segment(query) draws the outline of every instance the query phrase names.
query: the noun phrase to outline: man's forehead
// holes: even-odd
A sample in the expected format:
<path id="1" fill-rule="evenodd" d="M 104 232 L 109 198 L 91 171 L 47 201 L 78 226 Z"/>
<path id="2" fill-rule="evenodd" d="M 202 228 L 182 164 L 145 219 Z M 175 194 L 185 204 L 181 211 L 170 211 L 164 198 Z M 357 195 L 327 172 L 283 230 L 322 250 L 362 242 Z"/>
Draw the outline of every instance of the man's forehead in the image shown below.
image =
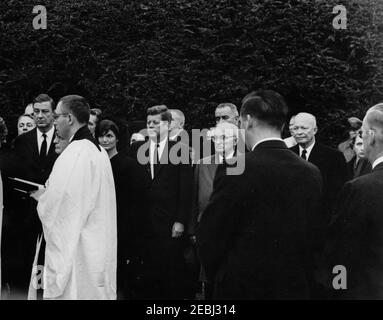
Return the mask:
<path id="1" fill-rule="evenodd" d="M 294 125 L 299 126 L 307 126 L 314 127 L 315 125 L 313 119 L 306 117 L 299 117 L 294 119 Z"/>
<path id="2" fill-rule="evenodd" d="M 38 102 L 34 103 L 33 108 L 36 109 L 47 109 L 51 110 L 51 102 L 47 101 L 43 102 L 38 103 L 40 102 Z"/>
<path id="3" fill-rule="evenodd" d="M 159 114 L 155 115 L 149 115 L 147 116 L 147 120 L 150 121 L 156 120 L 161 121 L 161 115 Z"/>
<path id="4" fill-rule="evenodd" d="M 25 116 L 23 116 L 19 118 L 19 122 L 33 122 L 34 120 L 29 117 Z"/>
<path id="5" fill-rule="evenodd" d="M 218 115 L 232 115 L 233 113 L 233 112 L 229 106 L 225 106 L 225 107 L 218 108 L 215 110 L 215 114 Z"/>

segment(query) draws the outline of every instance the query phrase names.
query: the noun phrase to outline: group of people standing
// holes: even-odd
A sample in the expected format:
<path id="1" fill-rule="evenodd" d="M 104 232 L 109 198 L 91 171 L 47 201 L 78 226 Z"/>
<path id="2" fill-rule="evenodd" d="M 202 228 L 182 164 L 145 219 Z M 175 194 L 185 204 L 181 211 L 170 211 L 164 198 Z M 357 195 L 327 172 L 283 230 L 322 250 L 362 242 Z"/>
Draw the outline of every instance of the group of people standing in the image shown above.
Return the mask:
<path id="1" fill-rule="evenodd" d="M 379 249 L 381 244 L 378 212 L 383 207 L 379 174 L 383 155 L 383 106 L 379 104 L 369 109 L 364 119 L 341 152 L 316 141 L 317 126 L 315 116 L 308 113 L 298 113 L 291 118 L 289 126 L 291 137 L 283 140 L 281 136 L 289 111 L 282 96 L 273 90 L 257 90 L 243 98 L 240 114 L 233 103 L 220 103 L 215 110 L 216 126 L 203 135 L 190 138 L 184 129 L 185 117 L 181 110 L 159 105 L 148 108 L 145 129 L 132 133 L 132 139 L 127 151 L 118 147 L 123 129 L 112 119 L 101 116 L 101 110 L 91 109 L 84 97 L 73 95 L 62 97 L 57 104 L 45 93 L 36 97 L 31 105 L 31 116 L 24 115 L 19 118 L 20 135 L 13 141 L 11 150 L 1 155 L 1 171 L 4 188 L 4 213 L 2 231 L 2 296 L 6 298 L 55 299 L 306 299 L 342 297 L 358 298 L 381 297 L 380 284 L 371 280 L 373 271 L 380 275 Z M 348 290 L 335 290 L 332 285 L 333 267 L 343 265 L 347 270 Z M 36 190 L 21 190 L 10 178 L 18 178 L 37 184 Z M 240 171 L 231 170 L 241 163 L 245 164 Z M 353 154 L 346 158 L 346 149 Z"/>

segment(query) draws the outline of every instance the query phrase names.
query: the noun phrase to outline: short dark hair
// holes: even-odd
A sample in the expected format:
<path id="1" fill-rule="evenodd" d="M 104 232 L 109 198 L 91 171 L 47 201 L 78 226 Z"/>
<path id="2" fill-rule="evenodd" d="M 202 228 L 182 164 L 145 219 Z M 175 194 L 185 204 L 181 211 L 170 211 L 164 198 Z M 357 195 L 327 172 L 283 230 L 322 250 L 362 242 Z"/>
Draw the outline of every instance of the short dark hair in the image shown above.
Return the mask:
<path id="1" fill-rule="evenodd" d="M 243 117 L 248 115 L 261 121 L 270 126 L 281 130 L 283 126 L 286 121 L 288 113 L 288 108 L 283 97 L 278 93 L 272 90 L 265 90 L 261 89 L 247 95 L 242 101 L 241 116 Z"/>
<path id="2" fill-rule="evenodd" d="M 101 116 L 102 112 L 99 108 L 93 108 L 91 109 L 90 110 L 90 115 L 93 115 L 97 117 L 97 119 Z"/>
<path id="3" fill-rule="evenodd" d="M 169 123 L 172 121 L 172 117 L 171 113 L 167 107 L 165 106 L 167 105 L 157 105 L 147 109 L 147 115 L 161 115 L 161 120 L 164 121 L 168 121 Z"/>
<path id="4" fill-rule="evenodd" d="M 38 96 L 33 99 L 32 104 L 32 108 L 36 102 L 37 103 L 50 102 L 51 110 L 53 111 L 55 107 L 55 104 L 53 99 L 47 94 L 43 93 L 44 94 L 39 94 Z"/>
<path id="5" fill-rule="evenodd" d="M 105 120 L 101 120 L 96 130 L 96 137 L 104 136 L 110 129 L 116 136 L 118 140 L 119 138 L 119 133 L 120 131 L 117 125 L 112 121 L 108 119 L 103 119 Z"/>
<path id="6" fill-rule="evenodd" d="M 60 102 L 67 107 L 69 111 L 76 117 L 77 121 L 81 124 L 88 124 L 89 120 L 90 112 L 90 108 L 88 103 L 84 97 L 77 95 L 67 95 L 60 99 L 59 103 Z"/>

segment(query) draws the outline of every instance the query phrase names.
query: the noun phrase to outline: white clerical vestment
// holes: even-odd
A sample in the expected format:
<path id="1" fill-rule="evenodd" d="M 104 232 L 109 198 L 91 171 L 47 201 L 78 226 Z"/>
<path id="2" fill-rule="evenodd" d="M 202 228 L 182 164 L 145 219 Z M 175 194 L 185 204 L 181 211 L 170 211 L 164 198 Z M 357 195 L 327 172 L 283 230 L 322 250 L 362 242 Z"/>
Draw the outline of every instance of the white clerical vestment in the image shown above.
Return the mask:
<path id="1" fill-rule="evenodd" d="M 43 228 L 46 243 L 44 271 L 43 277 L 44 299 L 116 299 L 117 226 L 116 221 L 116 202 L 114 182 L 110 161 L 105 150 L 101 148 L 101 153 L 91 141 L 83 139 L 71 142 L 58 158 L 55 163 L 48 181 L 46 190 L 39 198 L 37 209 Z"/>

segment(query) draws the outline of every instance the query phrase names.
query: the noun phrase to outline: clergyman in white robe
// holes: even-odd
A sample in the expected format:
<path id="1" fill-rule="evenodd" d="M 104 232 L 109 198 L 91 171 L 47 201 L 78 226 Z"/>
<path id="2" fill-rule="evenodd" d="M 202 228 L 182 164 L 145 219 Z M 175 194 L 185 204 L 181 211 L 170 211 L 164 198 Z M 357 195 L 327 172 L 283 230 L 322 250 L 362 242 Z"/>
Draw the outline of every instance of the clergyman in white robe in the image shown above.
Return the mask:
<path id="1" fill-rule="evenodd" d="M 98 150 L 96 146 L 88 140 L 84 139 L 71 142 L 58 158 L 55 163 L 48 181 L 45 192 L 39 197 L 37 209 L 42 224 L 46 243 L 44 271 L 43 276 L 44 299 L 81 299 L 116 299 L 117 228 L 116 223 L 116 202 L 113 175 L 108 155 L 104 149 Z"/>

